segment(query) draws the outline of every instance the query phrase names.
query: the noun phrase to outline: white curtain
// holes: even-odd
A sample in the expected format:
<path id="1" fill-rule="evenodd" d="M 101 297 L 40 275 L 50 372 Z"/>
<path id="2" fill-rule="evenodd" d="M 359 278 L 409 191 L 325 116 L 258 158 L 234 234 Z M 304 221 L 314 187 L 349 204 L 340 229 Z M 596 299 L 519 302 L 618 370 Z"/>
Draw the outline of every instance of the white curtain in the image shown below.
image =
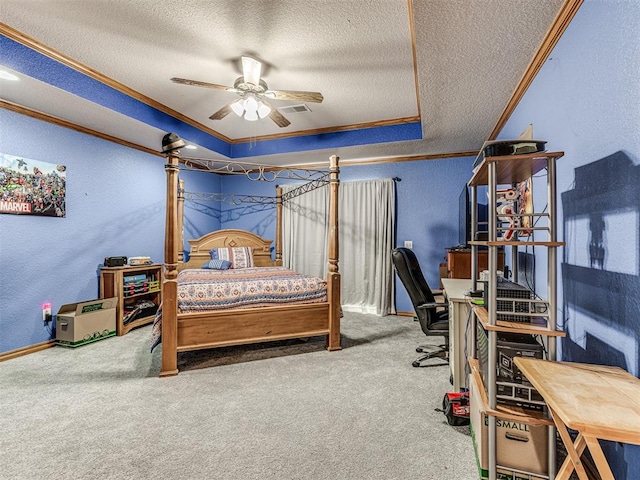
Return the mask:
<path id="1" fill-rule="evenodd" d="M 381 315 L 395 314 L 393 273 L 391 255 L 394 244 L 395 200 L 395 182 L 391 179 L 373 180 L 341 183 L 339 190 L 339 269 L 342 277 L 341 301 L 343 310 Z M 283 261 L 286 266 L 303 274 L 325 277 L 327 271 L 329 190 L 328 186 L 301 195 L 285 202 L 283 210 Z M 283 193 L 291 190 L 296 186 L 283 186 Z"/>

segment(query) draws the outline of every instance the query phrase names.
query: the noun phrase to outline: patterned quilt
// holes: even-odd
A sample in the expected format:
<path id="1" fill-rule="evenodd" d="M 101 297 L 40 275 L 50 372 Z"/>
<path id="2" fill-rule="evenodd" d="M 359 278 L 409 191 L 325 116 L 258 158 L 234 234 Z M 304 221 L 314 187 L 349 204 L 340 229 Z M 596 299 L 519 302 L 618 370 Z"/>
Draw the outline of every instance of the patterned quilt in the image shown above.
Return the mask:
<path id="1" fill-rule="evenodd" d="M 224 270 L 190 269 L 180 272 L 178 276 L 178 313 L 195 312 L 245 307 L 258 307 L 270 305 L 316 303 L 327 301 L 327 290 L 326 281 L 320 278 L 303 275 L 283 267 L 255 267 L 249 268 Z M 161 322 L 162 316 L 160 307 L 154 321 L 152 351 L 161 341 Z"/>

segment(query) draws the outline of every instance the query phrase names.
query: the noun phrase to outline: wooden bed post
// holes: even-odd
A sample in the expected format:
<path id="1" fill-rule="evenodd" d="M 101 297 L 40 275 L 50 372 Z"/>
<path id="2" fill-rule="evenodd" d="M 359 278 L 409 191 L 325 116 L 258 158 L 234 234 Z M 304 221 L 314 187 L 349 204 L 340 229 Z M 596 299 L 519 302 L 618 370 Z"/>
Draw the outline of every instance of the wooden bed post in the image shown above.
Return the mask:
<path id="1" fill-rule="evenodd" d="M 165 239 L 164 264 L 165 270 L 162 294 L 162 360 L 160 377 L 173 376 L 178 374 L 177 363 L 177 279 L 178 243 L 180 236 L 178 216 L 178 175 L 179 171 L 177 151 L 173 151 L 168 154 L 165 168 L 167 181 L 166 202 Z"/>
<path id="2" fill-rule="evenodd" d="M 183 263 L 184 259 L 184 194 L 184 180 L 179 179 L 178 184 L 178 209 L 177 218 L 178 222 L 179 242 L 177 256 L 179 263 Z"/>
<path id="3" fill-rule="evenodd" d="M 340 337 L 340 327 L 341 305 L 340 297 L 341 281 L 338 264 L 339 260 L 339 235 L 338 216 L 339 168 L 338 164 L 339 160 L 338 156 L 334 155 L 330 157 L 330 201 L 329 224 L 329 240 L 328 263 L 327 285 L 328 299 L 330 305 L 329 318 L 329 334 L 327 340 L 327 350 L 341 350 Z"/>
<path id="4" fill-rule="evenodd" d="M 276 188 L 276 227 L 275 250 L 275 262 L 277 266 L 283 266 L 282 259 L 282 187 L 278 186 Z"/>

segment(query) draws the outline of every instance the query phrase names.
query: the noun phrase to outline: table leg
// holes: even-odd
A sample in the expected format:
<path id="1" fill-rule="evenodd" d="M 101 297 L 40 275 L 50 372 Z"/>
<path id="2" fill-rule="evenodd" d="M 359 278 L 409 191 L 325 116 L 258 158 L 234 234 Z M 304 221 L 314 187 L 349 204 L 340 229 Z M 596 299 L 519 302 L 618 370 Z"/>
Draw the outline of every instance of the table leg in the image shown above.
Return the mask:
<path id="1" fill-rule="evenodd" d="M 611 470 L 602 450 L 597 438 L 593 437 L 589 437 L 585 436 L 585 440 L 587 444 L 592 457 L 602 480 L 615 480 Z"/>
<path id="2" fill-rule="evenodd" d="M 570 455 L 567 455 L 564 461 L 555 478 L 557 480 L 568 480 L 574 470 L 573 462 Z M 573 444 L 577 454 L 581 456 L 584 450 L 587 446 L 583 436 L 579 433 L 574 444 Z M 558 429 L 559 433 L 561 431 Z"/>
<path id="3" fill-rule="evenodd" d="M 568 480 L 571 473 L 575 470 L 580 480 L 589 480 L 580 458 L 586 446 L 585 440 L 580 432 L 574 445 L 572 441 L 565 424 L 553 410 L 549 408 L 558 432 L 565 446 L 568 455 L 560 470 L 556 476 L 556 480 Z"/>

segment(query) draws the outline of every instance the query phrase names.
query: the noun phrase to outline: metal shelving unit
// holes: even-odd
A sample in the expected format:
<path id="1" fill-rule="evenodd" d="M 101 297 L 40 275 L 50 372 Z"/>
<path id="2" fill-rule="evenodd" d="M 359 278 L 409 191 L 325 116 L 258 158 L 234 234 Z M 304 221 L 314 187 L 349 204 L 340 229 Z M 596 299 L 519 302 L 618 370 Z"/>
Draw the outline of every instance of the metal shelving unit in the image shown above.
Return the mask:
<path id="1" fill-rule="evenodd" d="M 488 267 L 489 273 L 487 303 L 484 307 L 475 307 L 473 316 L 470 366 L 479 390 L 487 394 L 483 399 L 484 411 L 488 418 L 488 471 L 490 480 L 497 479 L 497 470 L 510 473 L 513 477 L 528 478 L 534 480 L 554 478 L 556 467 L 556 433 L 552 422 L 547 415 L 523 409 L 505 408 L 496 402 L 497 333 L 502 332 L 526 333 L 543 337 L 548 360 L 556 360 L 556 339 L 565 334 L 557 330 L 556 314 L 557 310 L 557 249 L 565 244 L 557 240 L 556 209 L 556 160 L 563 156 L 563 152 L 538 152 L 538 153 L 488 157 L 483 160 L 468 183 L 471 188 L 472 214 L 472 239 L 477 231 L 477 186 L 488 186 L 488 241 L 471 241 L 473 289 L 477 290 L 478 266 L 478 248 L 484 245 L 488 251 Z M 517 256 L 518 247 L 529 245 L 545 247 L 548 253 L 547 272 L 547 300 L 536 299 L 531 301 L 546 304 L 546 311 L 536 312 L 536 323 L 513 322 L 498 320 L 498 306 L 497 253 L 499 247 L 510 247 L 514 279 L 518 276 Z M 517 470 L 496 463 L 496 422 L 498 418 L 534 425 L 548 425 L 548 475 Z M 521 218 L 529 217 L 533 225 L 528 227 L 516 227 L 515 231 L 531 230 L 528 237 L 507 241 L 501 240 L 499 235 L 506 230 L 499 218 L 497 207 L 498 186 L 510 186 L 531 178 L 543 169 L 547 169 L 547 211 L 515 214 Z M 476 347 L 476 328 L 478 323 L 485 329 L 488 339 L 487 372 L 485 385 L 479 372 Z"/>

